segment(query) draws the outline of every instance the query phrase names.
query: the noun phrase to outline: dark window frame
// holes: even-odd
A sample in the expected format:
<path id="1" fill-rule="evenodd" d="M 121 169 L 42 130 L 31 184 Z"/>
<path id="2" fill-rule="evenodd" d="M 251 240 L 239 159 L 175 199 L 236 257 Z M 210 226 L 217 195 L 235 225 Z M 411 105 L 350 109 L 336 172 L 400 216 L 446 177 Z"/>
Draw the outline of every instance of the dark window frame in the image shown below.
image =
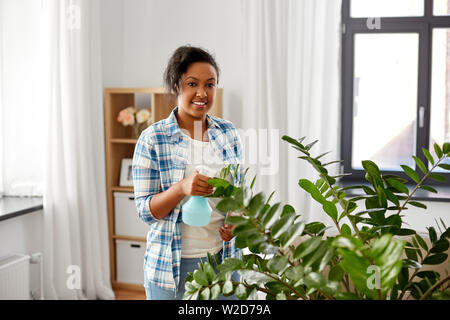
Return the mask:
<path id="1" fill-rule="evenodd" d="M 368 29 L 367 24 L 367 19 L 376 17 L 358 18 L 351 18 L 350 13 L 350 0 L 342 0 L 342 37 L 341 94 L 341 159 L 343 163 L 341 171 L 352 174 L 342 178 L 341 182 L 366 182 L 363 170 L 356 170 L 352 168 L 353 100 L 354 58 L 354 34 L 393 33 L 415 33 L 419 34 L 418 82 L 417 119 L 419 119 L 419 107 L 424 106 L 424 128 L 419 128 L 419 121 L 416 121 L 416 148 L 415 155 L 421 159 L 428 168 L 428 162 L 422 151 L 422 147 L 429 149 L 431 92 L 432 33 L 434 28 L 439 27 L 450 28 L 450 16 L 433 16 L 433 1 L 424 0 L 424 16 L 416 17 L 380 17 L 381 29 Z M 447 182 L 441 183 L 428 179 L 426 184 L 446 187 L 450 185 L 450 173 L 441 173 L 447 178 Z M 410 180 L 402 171 L 393 171 L 381 170 L 381 174 L 395 174 Z M 420 170 L 416 170 L 420 177 L 424 177 Z"/>

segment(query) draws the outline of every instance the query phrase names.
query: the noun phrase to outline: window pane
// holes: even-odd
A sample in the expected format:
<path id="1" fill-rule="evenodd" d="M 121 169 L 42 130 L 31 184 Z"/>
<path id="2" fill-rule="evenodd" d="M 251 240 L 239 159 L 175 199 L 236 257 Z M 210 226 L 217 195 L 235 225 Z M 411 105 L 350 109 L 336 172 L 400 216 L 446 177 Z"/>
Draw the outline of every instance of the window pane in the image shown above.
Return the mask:
<path id="1" fill-rule="evenodd" d="M 393 17 L 416 16 L 424 16 L 424 0 L 351 0 L 351 17 Z"/>
<path id="2" fill-rule="evenodd" d="M 435 143 L 441 146 L 445 142 L 450 142 L 450 29 L 439 28 L 433 30 L 433 45 L 432 50 L 433 54 L 432 59 L 432 80 L 431 103 L 430 145 L 431 149 Z"/>
<path id="3" fill-rule="evenodd" d="M 406 164 L 414 167 L 414 161 L 411 156 L 415 154 L 416 146 L 416 122 L 418 67 L 418 34 L 355 34 L 354 101 L 352 167 L 357 170 L 362 168 L 361 161 L 369 159 L 375 161 L 382 170 L 401 170 L 400 165 Z"/>
<path id="4" fill-rule="evenodd" d="M 436 15 L 450 15 L 450 1 L 448 0 L 434 0 L 433 5 L 433 14 Z"/>

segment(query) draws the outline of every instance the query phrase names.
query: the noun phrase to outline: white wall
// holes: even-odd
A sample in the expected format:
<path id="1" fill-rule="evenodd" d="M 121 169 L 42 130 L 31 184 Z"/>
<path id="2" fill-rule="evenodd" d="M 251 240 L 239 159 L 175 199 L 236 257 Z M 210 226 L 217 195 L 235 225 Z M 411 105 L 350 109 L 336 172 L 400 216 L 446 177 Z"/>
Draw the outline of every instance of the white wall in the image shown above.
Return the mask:
<path id="1" fill-rule="evenodd" d="M 243 81 L 242 40 L 242 31 L 241 0 L 189 0 L 102 0 L 102 39 L 103 81 L 104 87 L 159 87 L 163 85 L 163 73 L 170 56 L 176 48 L 182 45 L 189 44 L 202 47 L 214 54 L 221 70 L 221 74 L 218 86 L 224 88 L 223 117 L 233 122 L 237 128 L 241 128 L 242 90 Z"/>

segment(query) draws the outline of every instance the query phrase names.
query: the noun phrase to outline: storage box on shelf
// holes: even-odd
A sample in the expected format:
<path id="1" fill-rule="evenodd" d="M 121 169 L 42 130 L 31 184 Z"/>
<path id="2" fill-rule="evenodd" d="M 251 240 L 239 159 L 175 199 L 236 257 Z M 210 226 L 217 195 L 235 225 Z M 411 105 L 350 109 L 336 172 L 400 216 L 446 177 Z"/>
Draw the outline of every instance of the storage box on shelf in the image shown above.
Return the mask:
<path id="1" fill-rule="evenodd" d="M 112 284 L 114 289 L 130 289 L 144 291 L 143 284 L 143 261 L 146 243 L 146 234 L 149 227 L 139 219 L 134 202 L 134 192 L 133 187 L 119 186 L 121 162 L 123 158 L 132 158 L 137 140 L 133 135 L 134 128 L 130 126 L 125 127 L 116 120 L 120 111 L 129 106 L 136 106 L 140 96 L 148 95 L 148 105 L 144 106 L 151 109 L 151 122 L 154 123 L 167 117 L 177 103 L 174 96 L 165 92 L 164 88 L 105 88 L 104 119 L 105 123 L 106 179 L 108 214 L 108 221 L 110 252 L 110 260 Z M 222 98 L 223 90 L 218 88 L 215 103 L 209 114 L 222 118 Z"/>

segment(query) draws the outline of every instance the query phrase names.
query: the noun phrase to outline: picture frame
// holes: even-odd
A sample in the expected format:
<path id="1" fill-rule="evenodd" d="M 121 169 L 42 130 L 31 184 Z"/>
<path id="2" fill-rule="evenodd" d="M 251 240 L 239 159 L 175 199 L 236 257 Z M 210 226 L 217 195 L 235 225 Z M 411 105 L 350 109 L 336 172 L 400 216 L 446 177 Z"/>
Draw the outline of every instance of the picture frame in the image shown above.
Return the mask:
<path id="1" fill-rule="evenodd" d="M 123 158 L 121 161 L 120 180 L 119 185 L 125 187 L 131 187 L 133 186 L 132 167 L 132 159 L 128 158 Z"/>

